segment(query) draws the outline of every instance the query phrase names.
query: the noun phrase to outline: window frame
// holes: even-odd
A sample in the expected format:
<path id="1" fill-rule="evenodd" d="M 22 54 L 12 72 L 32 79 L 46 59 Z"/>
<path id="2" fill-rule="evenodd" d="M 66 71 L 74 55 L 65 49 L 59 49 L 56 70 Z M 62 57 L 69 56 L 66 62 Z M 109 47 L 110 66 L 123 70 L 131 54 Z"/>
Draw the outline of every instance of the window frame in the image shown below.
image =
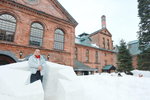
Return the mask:
<path id="1" fill-rule="evenodd" d="M 29 43 L 30 46 L 42 47 L 43 46 L 43 42 L 44 38 L 45 28 L 43 24 L 39 22 L 35 22 L 31 23 L 30 28 L 30 30 Z M 32 33 L 31 35 L 32 29 L 40 29 L 38 30 L 43 31 L 42 36 L 43 37 L 34 36 Z M 31 37 L 34 38 L 41 40 L 40 44 L 42 45 L 35 45 L 31 44 Z M 38 24 L 41 25 L 43 29 L 42 29 L 35 27 L 31 26 L 34 24 Z M 37 42 L 39 41 L 34 41 Z"/>
<path id="2" fill-rule="evenodd" d="M 110 48 L 110 43 L 109 39 L 107 39 L 107 44 L 109 50 Z"/>
<path id="3" fill-rule="evenodd" d="M 106 48 L 105 39 L 103 36 L 103 48 Z"/>
<path id="4" fill-rule="evenodd" d="M 86 49 L 86 57 L 85 61 L 88 62 L 89 62 L 89 49 Z"/>
<path id="5" fill-rule="evenodd" d="M 5 41 L 5 42 L 14 42 L 15 41 L 15 34 L 16 34 L 17 22 L 18 20 L 17 20 L 16 16 L 13 15 L 13 14 L 10 13 L 0 13 L 0 16 L 2 16 L 2 15 L 9 15 L 10 17 L 13 18 L 14 21 L 6 20 L 6 19 L 0 19 L 1 21 L 8 22 L 9 23 L 9 25 L 7 24 L 7 26 L 12 25 L 14 24 L 14 26 L 10 28 L 14 28 L 14 31 L 11 30 L 11 31 L 7 29 L 8 30 L 0 29 L 0 30 L 2 32 L 2 31 L 6 33 L 1 33 L 1 35 L 4 34 L 2 39 L 0 39 L 0 41 Z M 8 32 L 12 33 L 12 34 L 6 34 Z M 8 38 L 10 38 L 8 39 Z M 15 22 L 14 21 L 15 21 Z M 11 24 L 10 24 L 11 23 Z M 5 27 L 6 28 L 6 27 Z M 10 37 L 11 36 L 11 37 Z M 5 39 L 6 38 L 6 39 Z"/>
<path id="6" fill-rule="evenodd" d="M 79 48 L 75 47 L 75 59 L 78 60 L 78 49 Z"/>
<path id="7" fill-rule="evenodd" d="M 107 60 L 104 60 L 105 64 L 105 66 L 109 64 L 108 63 Z"/>
<path id="8" fill-rule="evenodd" d="M 95 63 L 99 63 L 99 52 L 97 50 L 95 53 Z"/>
<path id="9" fill-rule="evenodd" d="M 53 46 L 54 50 L 60 51 L 64 51 L 65 47 L 65 34 L 64 30 L 60 28 L 56 28 L 54 32 L 54 42 Z M 56 34 L 58 36 L 63 36 L 63 42 L 61 41 L 56 40 L 56 36 L 55 38 Z M 63 45 L 61 45 L 62 48 L 56 48 L 55 43 L 59 43 Z M 57 33 L 55 32 L 58 30 L 59 30 L 64 34 Z M 60 47 L 60 45 L 58 46 Z"/>

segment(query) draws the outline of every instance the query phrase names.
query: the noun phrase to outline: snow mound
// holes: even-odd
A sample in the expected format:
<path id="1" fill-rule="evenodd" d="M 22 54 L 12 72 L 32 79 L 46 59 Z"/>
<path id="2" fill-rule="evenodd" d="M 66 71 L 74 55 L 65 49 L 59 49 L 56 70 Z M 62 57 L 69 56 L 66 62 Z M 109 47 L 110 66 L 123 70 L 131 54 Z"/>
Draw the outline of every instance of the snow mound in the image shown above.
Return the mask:
<path id="1" fill-rule="evenodd" d="M 32 84 L 27 84 L 27 81 L 30 75 L 30 72 L 28 71 L 18 70 L 12 69 L 7 66 L 8 67 L 4 66 L 6 67 L 0 67 L 0 96 L 1 100 L 43 100 L 44 96 L 44 94 L 41 83 L 40 81 L 37 81 Z"/>
<path id="2" fill-rule="evenodd" d="M 133 76 L 138 76 L 138 78 L 140 74 L 141 75 L 144 77 L 149 77 L 150 79 L 150 71 L 142 71 L 138 70 L 134 70 L 131 72 L 135 75 Z"/>
<path id="3" fill-rule="evenodd" d="M 94 75 L 82 76 L 76 76 L 75 72 L 74 72 L 72 67 L 58 64 L 50 62 L 47 62 L 46 73 L 45 77 L 43 79 L 43 84 L 39 81 L 30 84 L 29 82 L 30 78 L 30 73 L 27 61 L 24 62 L 16 63 L 3 66 L 0 67 L 0 99 L 3 100 L 100 100 L 98 99 L 105 100 L 150 100 L 150 89 L 149 85 L 150 83 L 150 79 L 146 77 L 139 77 L 127 75 L 123 75 L 122 77 L 118 77 L 115 73 L 111 74 L 104 73 L 100 75 L 98 74 Z M 135 74 L 137 72 L 133 72 L 135 76 Z"/>

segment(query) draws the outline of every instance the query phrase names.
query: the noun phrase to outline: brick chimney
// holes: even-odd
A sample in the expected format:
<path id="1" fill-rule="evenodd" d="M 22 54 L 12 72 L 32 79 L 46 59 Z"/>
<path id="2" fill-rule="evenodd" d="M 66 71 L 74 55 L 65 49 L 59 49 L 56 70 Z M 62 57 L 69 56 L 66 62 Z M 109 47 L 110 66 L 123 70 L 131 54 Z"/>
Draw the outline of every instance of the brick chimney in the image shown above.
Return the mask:
<path id="1" fill-rule="evenodd" d="M 102 15 L 101 20 L 103 30 L 105 27 L 106 29 L 106 16 L 104 15 Z"/>

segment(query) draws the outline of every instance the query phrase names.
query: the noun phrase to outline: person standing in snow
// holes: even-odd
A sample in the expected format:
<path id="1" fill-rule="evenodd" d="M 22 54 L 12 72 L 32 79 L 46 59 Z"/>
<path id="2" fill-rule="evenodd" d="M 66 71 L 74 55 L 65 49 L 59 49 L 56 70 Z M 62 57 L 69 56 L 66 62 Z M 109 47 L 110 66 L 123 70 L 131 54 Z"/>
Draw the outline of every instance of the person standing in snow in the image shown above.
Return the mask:
<path id="1" fill-rule="evenodd" d="M 44 58 L 44 57 L 41 56 L 39 48 L 38 50 L 37 48 L 32 56 L 31 55 L 28 61 L 29 67 L 31 72 L 30 83 L 32 83 L 38 80 L 41 80 L 42 83 L 43 80 L 43 76 L 45 72 L 45 70 L 44 70 L 46 66 L 46 62 Z"/>

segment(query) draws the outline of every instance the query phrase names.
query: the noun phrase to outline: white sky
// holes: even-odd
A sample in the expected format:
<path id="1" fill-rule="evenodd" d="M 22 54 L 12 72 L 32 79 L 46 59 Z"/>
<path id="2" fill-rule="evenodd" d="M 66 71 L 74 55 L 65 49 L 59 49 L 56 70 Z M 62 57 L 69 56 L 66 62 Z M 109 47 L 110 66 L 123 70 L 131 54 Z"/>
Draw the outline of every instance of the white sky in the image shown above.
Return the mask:
<path id="1" fill-rule="evenodd" d="M 102 15 L 106 15 L 106 18 L 107 28 L 110 32 L 112 34 L 112 38 L 114 42 L 114 45 L 119 44 L 119 42 L 122 38 L 123 39 L 127 42 L 138 39 L 137 38 L 137 32 L 139 28 L 138 27 L 139 22 L 137 4 L 138 6 L 137 0 L 58 0 L 63 6 L 72 16 L 79 24 L 78 25 L 76 28 L 76 35 L 78 35 L 84 32 L 89 33 L 89 34 L 98 30 L 101 29 L 101 17 Z"/>

